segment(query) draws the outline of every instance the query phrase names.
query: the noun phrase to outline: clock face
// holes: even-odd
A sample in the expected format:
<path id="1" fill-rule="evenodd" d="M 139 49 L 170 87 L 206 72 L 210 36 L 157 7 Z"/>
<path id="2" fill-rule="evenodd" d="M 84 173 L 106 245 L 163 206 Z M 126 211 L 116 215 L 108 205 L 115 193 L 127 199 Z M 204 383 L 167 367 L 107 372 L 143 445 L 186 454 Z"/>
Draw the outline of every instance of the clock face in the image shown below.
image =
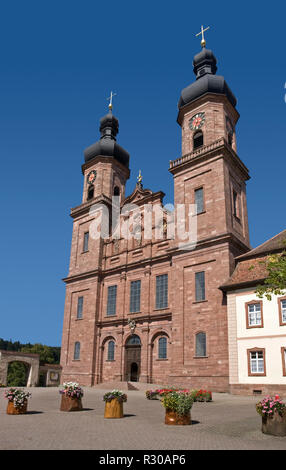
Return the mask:
<path id="1" fill-rule="evenodd" d="M 191 130 L 196 130 L 200 129 L 203 125 L 205 121 L 205 114 L 204 112 L 200 112 L 195 115 L 190 119 L 189 124 Z"/>
<path id="2" fill-rule="evenodd" d="M 87 176 L 87 183 L 89 184 L 93 184 L 96 178 L 96 171 L 94 170 L 90 172 Z"/>

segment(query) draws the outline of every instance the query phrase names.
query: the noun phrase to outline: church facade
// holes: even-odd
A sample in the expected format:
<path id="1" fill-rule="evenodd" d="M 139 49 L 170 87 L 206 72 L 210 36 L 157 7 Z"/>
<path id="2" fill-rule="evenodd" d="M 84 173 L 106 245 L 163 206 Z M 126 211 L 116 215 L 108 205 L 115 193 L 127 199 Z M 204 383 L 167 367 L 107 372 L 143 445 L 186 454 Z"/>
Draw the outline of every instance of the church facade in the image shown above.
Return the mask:
<path id="1" fill-rule="evenodd" d="M 191 249 L 183 245 L 176 234 L 171 237 L 166 225 L 170 213 L 163 208 L 163 193 L 144 188 L 140 177 L 132 194 L 126 197 L 125 184 L 130 175 L 128 152 L 117 143 L 118 121 L 113 114 L 111 104 L 108 114 L 100 120 L 100 140 L 86 149 L 82 172 L 84 181 L 82 203 L 71 210 L 73 229 L 69 273 L 65 279 L 66 293 L 61 355 L 62 381 L 76 381 L 83 385 L 90 386 L 103 382 L 124 381 L 180 385 L 196 388 L 208 388 L 214 391 L 229 391 L 228 315 L 226 294 L 220 288 L 230 277 L 235 267 L 235 258 L 250 250 L 246 198 L 246 182 L 249 178 L 248 170 L 237 154 L 236 139 L 236 126 L 239 116 L 236 106 L 236 99 L 223 77 L 216 74 L 217 68 L 215 55 L 203 45 L 201 52 L 194 57 L 193 63 L 196 80 L 182 90 L 178 105 L 178 123 L 182 129 L 182 156 L 170 162 L 168 170 L 173 175 L 174 189 L 174 207 L 195 205 L 196 213 L 191 215 L 192 220 L 196 219 L 196 243 Z M 111 229 L 104 237 L 96 237 L 94 226 L 99 205 L 111 212 L 116 209 L 120 212 L 116 224 L 130 222 L 130 212 L 124 210 L 136 205 L 138 218 L 130 223 L 134 237 L 127 237 L 117 230 L 117 237 Z M 151 210 L 151 236 L 146 236 L 146 207 Z M 163 222 L 158 232 L 155 214 L 158 207 L 162 208 Z"/>

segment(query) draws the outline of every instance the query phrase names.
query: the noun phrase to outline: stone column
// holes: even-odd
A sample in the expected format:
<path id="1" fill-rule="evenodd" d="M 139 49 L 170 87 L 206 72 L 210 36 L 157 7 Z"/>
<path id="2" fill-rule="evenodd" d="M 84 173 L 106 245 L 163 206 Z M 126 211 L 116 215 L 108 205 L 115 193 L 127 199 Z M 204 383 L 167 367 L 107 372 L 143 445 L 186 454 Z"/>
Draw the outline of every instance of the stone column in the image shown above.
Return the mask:
<path id="1" fill-rule="evenodd" d="M 4 385 L 7 385 L 7 377 L 8 365 L 7 361 L 3 358 L 3 354 L 2 356 L 0 351 L 0 383 Z"/>
<path id="2" fill-rule="evenodd" d="M 141 357 L 141 368 L 140 379 L 139 377 L 140 382 L 148 382 L 149 375 L 148 373 L 149 353 L 149 349 L 148 345 L 149 341 L 149 326 L 147 325 L 148 326 L 143 326 L 141 330 L 142 336 Z"/>

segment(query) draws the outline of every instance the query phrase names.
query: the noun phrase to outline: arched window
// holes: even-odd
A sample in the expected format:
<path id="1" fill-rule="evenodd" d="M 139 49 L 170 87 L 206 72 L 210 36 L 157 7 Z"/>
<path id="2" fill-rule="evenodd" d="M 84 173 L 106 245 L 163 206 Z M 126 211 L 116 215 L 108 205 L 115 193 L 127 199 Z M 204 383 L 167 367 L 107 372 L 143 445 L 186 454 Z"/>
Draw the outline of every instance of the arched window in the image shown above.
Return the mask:
<path id="1" fill-rule="evenodd" d="M 92 185 L 90 185 L 88 189 L 88 195 L 87 199 L 89 200 L 93 198 L 94 196 L 94 186 Z"/>
<path id="2" fill-rule="evenodd" d="M 139 337 L 140 336 L 138 336 L 134 334 L 134 335 L 131 336 L 127 341 L 126 345 L 141 345 L 141 341 Z"/>
<path id="3" fill-rule="evenodd" d="M 160 337 L 158 341 L 158 358 L 161 359 L 166 359 L 167 357 L 167 338 L 165 337 Z"/>
<path id="4" fill-rule="evenodd" d="M 115 196 L 119 196 L 120 194 L 120 190 L 118 186 L 115 186 L 114 188 L 113 195 Z"/>
<path id="5" fill-rule="evenodd" d="M 108 359 L 109 361 L 113 361 L 114 359 L 115 346 L 115 342 L 112 340 L 108 342 Z"/>
<path id="6" fill-rule="evenodd" d="M 80 342 L 75 342 L 74 347 L 74 360 L 79 360 L 80 358 Z"/>
<path id="7" fill-rule="evenodd" d="M 196 356 L 201 357 L 207 356 L 206 355 L 206 334 L 203 332 L 201 332 L 196 334 Z"/>
<path id="8" fill-rule="evenodd" d="M 202 146 L 203 146 L 203 132 L 200 130 L 196 132 L 193 137 L 193 148 L 194 150 Z"/>

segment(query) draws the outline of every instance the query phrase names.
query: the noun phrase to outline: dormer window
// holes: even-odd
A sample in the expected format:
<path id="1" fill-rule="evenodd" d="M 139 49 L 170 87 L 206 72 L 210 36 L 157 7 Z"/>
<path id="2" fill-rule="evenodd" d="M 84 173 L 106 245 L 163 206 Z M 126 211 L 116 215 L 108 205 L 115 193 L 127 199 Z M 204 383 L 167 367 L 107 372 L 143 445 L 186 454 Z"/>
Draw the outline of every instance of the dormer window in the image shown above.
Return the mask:
<path id="1" fill-rule="evenodd" d="M 202 146 L 203 146 L 203 132 L 200 130 L 196 132 L 195 133 L 193 137 L 193 148 L 194 150 Z"/>

